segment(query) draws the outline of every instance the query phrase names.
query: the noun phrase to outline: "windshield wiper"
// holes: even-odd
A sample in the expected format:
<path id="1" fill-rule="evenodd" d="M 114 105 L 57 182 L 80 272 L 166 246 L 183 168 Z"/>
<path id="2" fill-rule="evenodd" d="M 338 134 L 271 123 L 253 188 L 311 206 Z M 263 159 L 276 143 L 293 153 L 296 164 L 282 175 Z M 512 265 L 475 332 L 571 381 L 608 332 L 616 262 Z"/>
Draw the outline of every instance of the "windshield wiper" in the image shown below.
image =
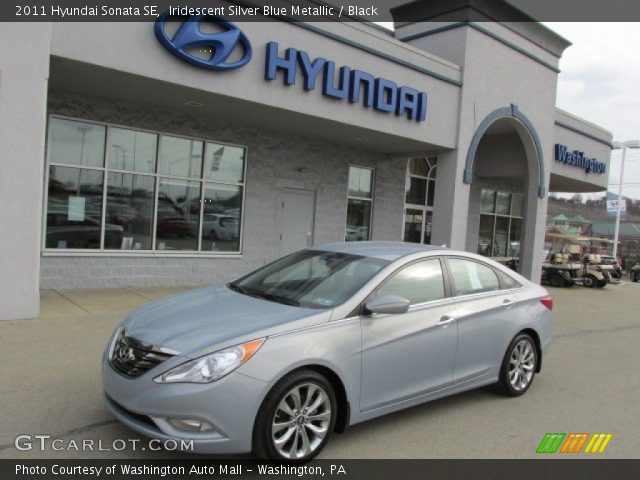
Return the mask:
<path id="1" fill-rule="evenodd" d="M 300 303 L 296 300 L 287 297 L 276 295 L 271 294 L 269 297 L 270 299 L 279 303 L 280 303 L 293 306 L 300 306 Z"/>
<path id="2" fill-rule="evenodd" d="M 273 294 L 254 291 L 233 283 L 229 283 L 228 287 L 233 290 L 248 296 L 259 298 L 293 306 L 300 306 L 300 303 L 296 300 L 284 296 Z"/>
<path id="3" fill-rule="evenodd" d="M 246 295 L 251 296 L 255 296 L 255 294 L 251 292 L 247 289 L 246 288 L 233 283 L 228 283 L 228 287 L 233 290 Z"/>

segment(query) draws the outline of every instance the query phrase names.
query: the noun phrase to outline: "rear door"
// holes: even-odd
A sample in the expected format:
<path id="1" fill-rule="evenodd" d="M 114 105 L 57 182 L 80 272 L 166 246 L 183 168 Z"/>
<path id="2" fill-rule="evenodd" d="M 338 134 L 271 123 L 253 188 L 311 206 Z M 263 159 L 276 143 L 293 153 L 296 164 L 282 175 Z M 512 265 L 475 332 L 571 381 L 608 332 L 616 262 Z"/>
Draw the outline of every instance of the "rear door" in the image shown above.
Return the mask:
<path id="1" fill-rule="evenodd" d="M 456 331 L 453 300 L 448 296 L 448 290 L 445 286 L 442 262 L 438 258 L 421 260 L 403 267 L 394 273 L 368 299 L 389 295 L 394 295 L 409 299 L 412 305 L 407 313 L 395 315 L 364 314 L 361 318 L 363 348 L 362 359 L 361 410 L 367 411 L 412 398 L 445 387 L 451 383 L 453 365 L 456 349 Z"/>
<path id="2" fill-rule="evenodd" d="M 498 372 L 518 315 L 518 300 L 512 290 L 502 290 L 498 274 L 493 267 L 479 261 L 461 257 L 447 257 L 446 262 L 448 266 L 455 302 L 458 333 L 458 342 L 453 373 L 453 380 L 456 384 L 486 376 L 494 375 Z"/>

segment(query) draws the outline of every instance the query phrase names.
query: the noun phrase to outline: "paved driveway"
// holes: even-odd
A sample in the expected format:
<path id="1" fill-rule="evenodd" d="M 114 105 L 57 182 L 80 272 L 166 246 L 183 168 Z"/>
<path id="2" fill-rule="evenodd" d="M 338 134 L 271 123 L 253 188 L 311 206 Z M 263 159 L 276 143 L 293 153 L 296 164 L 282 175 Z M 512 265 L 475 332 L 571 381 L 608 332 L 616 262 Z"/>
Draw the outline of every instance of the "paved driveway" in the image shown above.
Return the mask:
<path id="1" fill-rule="evenodd" d="M 334 436 L 321 457 L 328 458 L 517 458 L 534 457 L 536 447 L 546 432 L 612 432 L 613 438 L 603 458 L 640 457 L 640 416 L 638 358 L 640 343 L 640 284 L 627 284 L 600 289 L 549 289 L 555 299 L 555 339 L 543 369 L 526 395 L 517 399 L 505 399 L 486 389 L 469 392 L 397 413 L 348 429 L 344 434 Z M 114 439 L 142 439 L 138 435 L 112 419 L 102 403 L 100 395 L 100 354 L 112 330 L 126 312 L 148 301 L 183 289 L 178 287 L 121 290 L 42 292 L 42 316 L 35 320 L 0 322 L 0 458 L 80 458 L 153 458 L 182 457 L 186 454 L 127 450 L 122 451 L 62 452 L 17 451 L 12 444 L 18 434 L 47 434 L 70 441 L 94 440 L 94 448 L 111 446 Z"/>

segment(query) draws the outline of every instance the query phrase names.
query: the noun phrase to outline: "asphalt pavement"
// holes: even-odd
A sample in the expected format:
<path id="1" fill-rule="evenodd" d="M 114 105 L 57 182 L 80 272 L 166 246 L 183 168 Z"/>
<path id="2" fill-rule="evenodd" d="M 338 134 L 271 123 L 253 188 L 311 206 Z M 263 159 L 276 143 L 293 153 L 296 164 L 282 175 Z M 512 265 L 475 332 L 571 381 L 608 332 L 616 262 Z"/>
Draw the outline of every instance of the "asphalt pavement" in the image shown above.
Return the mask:
<path id="1" fill-rule="evenodd" d="M 613 433 L 606 451 L 597 458 L 640 458 L 640 375 L 638 369 L 638 352 L 640 345 L 640 284 L 625 283 L 601 289 L 590 289 L 578 286 L 565 289 L 548 289 L 554 298 L 555 331 L 551 350 L 531 388 L 524 396 L 512 399 L 501 397 L 488 388 L 472 391 L 416 407 L 349 428 L 345 433 L 333 437 L 319 458 L 539 458 L 536 449 L 546 432 Z M 163 288 L 42 292 L 42 315 L 38 319 L 0 322 L 0 458 L 202 458 L 191 454 L 143 449 L 146 439 L 114 420 L 101 402 L 100 355 L 112 330 L 126 312 L 152 299 L 183 290 L 177 288 Z M 31 450 L 16 450 L 14 443 L 17 436 L 41 434 L 63 439 L 63 451 L 40 450 L 36 441 Z M 135 452 L 130 441 L 120 450 L 113 449 L 115 439 L 139 440 Z M 78 451 L 68 446 L 92 440 L 94 450 Z M 581 452 L 580 457 L 596 458 Z"/>

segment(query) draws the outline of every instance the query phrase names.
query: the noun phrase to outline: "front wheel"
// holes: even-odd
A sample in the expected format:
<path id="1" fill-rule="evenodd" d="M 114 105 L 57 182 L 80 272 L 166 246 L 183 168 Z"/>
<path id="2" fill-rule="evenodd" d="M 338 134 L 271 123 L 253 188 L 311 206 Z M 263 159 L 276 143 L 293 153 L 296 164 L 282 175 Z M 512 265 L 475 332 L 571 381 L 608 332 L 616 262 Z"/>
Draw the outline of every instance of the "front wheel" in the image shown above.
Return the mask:
<path id="1" fill-rule="evenodd" d="M 590 288 L 595 288 L 598 282 L 598 279 L 593 275 L 587 275 L 584 279 L 584 286 Z"/>
<path id="2" fill-rule="evenodd" d="M 253 448 L 256 455 L 265 459 L 291 460 L 303 462 L 315 457 L 325 446 L 335 426 L 337 411 L 336 397 L 332 386 L 325 377 L 312 370 L 299 370 L 286 376 L 275 385 L 264 400 L 256 419 L 253 437 Z"/>
<path id="3" fill-rule="evenodd" d="M 534 340 L 528 334 L 518 334 L 512 341 L 506 351 L 501 368 L 499 381 L 497 385 L 499 392 L 506 396 L 515 397 L 524 394 L 529 388 L 533 381 L 537 367 L 538 361 L 538 355 Z"/>

